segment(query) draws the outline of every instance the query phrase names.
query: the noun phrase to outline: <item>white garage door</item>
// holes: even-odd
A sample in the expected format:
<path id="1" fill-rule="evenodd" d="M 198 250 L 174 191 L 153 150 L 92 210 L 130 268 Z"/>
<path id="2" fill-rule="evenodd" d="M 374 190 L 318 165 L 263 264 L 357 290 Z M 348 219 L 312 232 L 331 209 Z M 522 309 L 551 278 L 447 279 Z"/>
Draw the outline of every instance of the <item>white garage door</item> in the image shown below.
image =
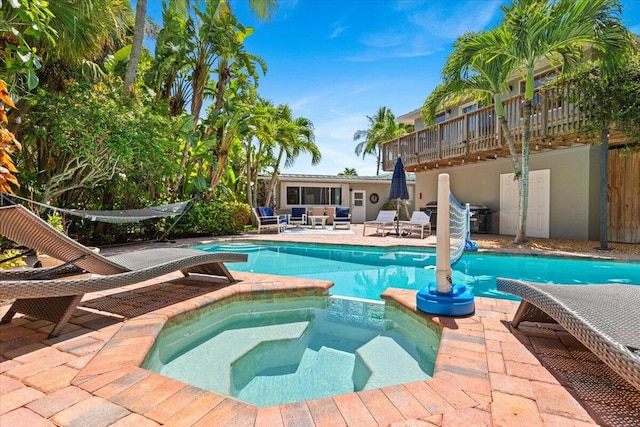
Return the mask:
<path id="1" fill-rule="evenodd" d="M 550 196 L 550 169 L 544 170 L 529 171 L 529 195 L 527 217 L 527 237 L 549 238 Z M 518 219 L 518 186 L 513 174 L 500 174 L 500 210 L 499 214 L 500 222 L 500 234 L 512 235 L 516 234 Z"/>

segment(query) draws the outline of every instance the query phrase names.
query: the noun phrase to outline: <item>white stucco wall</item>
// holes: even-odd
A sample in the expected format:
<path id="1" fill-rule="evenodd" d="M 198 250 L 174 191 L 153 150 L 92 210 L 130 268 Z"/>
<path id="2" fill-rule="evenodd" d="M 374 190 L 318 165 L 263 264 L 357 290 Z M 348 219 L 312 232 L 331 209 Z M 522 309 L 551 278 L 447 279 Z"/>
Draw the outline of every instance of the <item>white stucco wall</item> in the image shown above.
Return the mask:
<path id="1" fill-rule="evenodd" d="M 598 239 L 598 191 L 597 180 L 599 169 L 597 160 L 598 146 L 582 145 L 576 147 L 533 153 L 530 158 L 530 170 L 551 169 L 551 191 L 549 232 L 551 238 L 559 238 L 583 240 Z M 416 173 L 416 192 L 417 198 L 422 192 L 422 199 L 418 199 L 416 205 L 421 208 L 430 201 L 437 199 L 437 180 L 440 173 L 450 174 L 451 190 L 460 202 L 475 205 L 485 205 L 497 212 L 500 206 L 500 174 L 514 172 L 510 158 L 501 158 L 496 160 L 489 160 L 456 167 L 435 169 Z M 491 216 L 491 233 L 499 233 L 498 213 Z"/>

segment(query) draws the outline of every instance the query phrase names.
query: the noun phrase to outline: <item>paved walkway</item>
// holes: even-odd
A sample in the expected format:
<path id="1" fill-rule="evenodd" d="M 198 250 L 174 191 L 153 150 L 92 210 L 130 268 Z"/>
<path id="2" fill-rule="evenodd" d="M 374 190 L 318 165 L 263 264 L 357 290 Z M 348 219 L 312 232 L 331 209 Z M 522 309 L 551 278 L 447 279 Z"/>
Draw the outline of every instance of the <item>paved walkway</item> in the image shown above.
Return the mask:
<path id="1" fill-rule="evenodd" d="M 47 339 L 52 323 L 35 319 L 17 318 L 10 324 L 0 326 L 0 426 L 152 426 L 156 425 L 197 426 L 481 426 L 571 426 L 596 425 L 629 426 L 640 425 L 640 393 L 610 370 L 562 329 L 552 325 L 524 324 L 516 331 L 508 325 L 518 304 L 506 300 L 477 298 L 475 315 L 465 318 L 454 319 L 427 316 L 442 327 L 442 338 L 433 379 L 390 387 L 265 408 L 259 408 L 152 373 L 139 367 L 158 332 L 167 319 L 224 298 L 248 299 L 255 293 L 281 292 L 303 294 L 325 294 L 330 282 L 244 273 L 233 273 L 239 281 L 232 285 L 209 279 L 184 279 L 175 274 L 133 286 L 87 295 L 85 299 L 118 301 L 108 313 L 78 309 L 60 337 Z M 428 239 L 363 236 L 356 226 L 356 235 L 322 235 L 322 242 L 387 246 L 402 244 L 421 246 L 429 244 Z M 383 296 L 388 303 L 415 312 L 415 291 L 388 289 Z M 269 234 L 250 239 L 317 241 L 318 235 L 295 236 Z M 104 248 L 104 254 L 133 248 Z M 129 313 L 137 314 L 125 321 L 117 312 Z"/>

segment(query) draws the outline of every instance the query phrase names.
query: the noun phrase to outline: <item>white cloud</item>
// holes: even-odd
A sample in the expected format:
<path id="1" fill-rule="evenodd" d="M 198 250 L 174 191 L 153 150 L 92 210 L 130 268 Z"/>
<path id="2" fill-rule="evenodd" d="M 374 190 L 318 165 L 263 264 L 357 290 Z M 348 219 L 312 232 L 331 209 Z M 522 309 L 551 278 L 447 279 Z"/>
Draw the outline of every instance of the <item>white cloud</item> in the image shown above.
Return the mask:
<path id="1" fill-rule="evenodd" d="M 397 32 L 385 32 L 387 33 L 368 34 L 362 37 L 361 41 L 364 45 L 375 48 L 384 48 L 396 46 L 400 45 L 406 42 L 407 38 L 408 38 L 406 34 L 401 34 Z"/>
<path id="2" fill-rule="evenodd" d="M 501 0 L 483 1 L 474 0 L 451 2 L 402 0 L 397 3 L 393 12 L 401 15 L 403 22 L 395 26 L 376 32 L 371 32 L 360 37 L 361 44 L 365 47 L 362 51 L 352 55 L 346 59 L 356 62 L 372 62 L 395 58 L 404 58 L 425 57 L 441 51 L 460 35 L 470 30 L 475 31 L 482 30 L 494 20 L 501 4 Z"/>
<path id="3" fill-rule="evenodd" d="M 405 11 L 412 11 L 422 7 L 430 1 L 428 0 L 398 0 L 395 6 L 395 10 L 404 12 Z"/>
<path id="4" fill-rule="evenodd" d="M 349 28 L 348 26 L 344 26 L 339 23 L 335 23 L 333 26 L 333 30 L 331 34 L 329 35 L 329 39 L 333 39 L 338 37 L 341 34 L 347 29 Z"/>
<path id="5" fill-rule="evenodd" d="M 347 60 L 357 62 L 372 62 L 391 59 L 392 58 L 406 58 L 425 57 L 444 50 L 444 46 L 429 46 L 422 43 L 420 39 L 415 39 L 409 44 L 383 49 L 369 49 L 355 55 L 350 56 Z"/>
<path id="6" fill-rule="evenodd" d="M 487 25 L 493 21 L 500 10 L 501 0 L 496 0 L 490 1 L 486 0 L 480 1 L 475 0 L 463 2 L 432 2 L 424 9 L 409 16 L 409 21 L 420 27 L 421 29 L 438 38 L 452 40 L 469 31 L 478 31 L 486 29 Z"/>

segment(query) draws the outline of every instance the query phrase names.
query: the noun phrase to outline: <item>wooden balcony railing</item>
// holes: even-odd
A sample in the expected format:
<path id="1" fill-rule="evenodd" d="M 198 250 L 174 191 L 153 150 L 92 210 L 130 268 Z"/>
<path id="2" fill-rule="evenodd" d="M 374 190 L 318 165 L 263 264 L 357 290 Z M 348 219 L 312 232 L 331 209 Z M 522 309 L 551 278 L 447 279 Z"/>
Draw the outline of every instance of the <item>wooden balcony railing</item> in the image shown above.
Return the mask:
<path id="1" fill-rule="evenodd" d="M 509 156 L 507 144 L 499 127 L 493 105 L 491 105 L 383 143 L 382 149 L 383 169 L 392 172 L 398 156 L 402 156 L 406 171 L 424 170 L 437 167 L 458 165 L 466 163 Z M 588 112 L 568 100 L 578 99 L 572 91 L 572 87 L 568 84 L 558 89 L 541 89 L 534 91 L 533 110 L 531 120 L 531 150 L 551 149 L 561 146 L 567 146 L 577 142 L 582 143 L 593 142 L 586 136 L 579 135 L 581 125 Z M 522 142 L 524 126 L 523 115 L 523 95 L 518 95 L 504 100 L 505 116 L 510 130 L 519 146 Z"/>

